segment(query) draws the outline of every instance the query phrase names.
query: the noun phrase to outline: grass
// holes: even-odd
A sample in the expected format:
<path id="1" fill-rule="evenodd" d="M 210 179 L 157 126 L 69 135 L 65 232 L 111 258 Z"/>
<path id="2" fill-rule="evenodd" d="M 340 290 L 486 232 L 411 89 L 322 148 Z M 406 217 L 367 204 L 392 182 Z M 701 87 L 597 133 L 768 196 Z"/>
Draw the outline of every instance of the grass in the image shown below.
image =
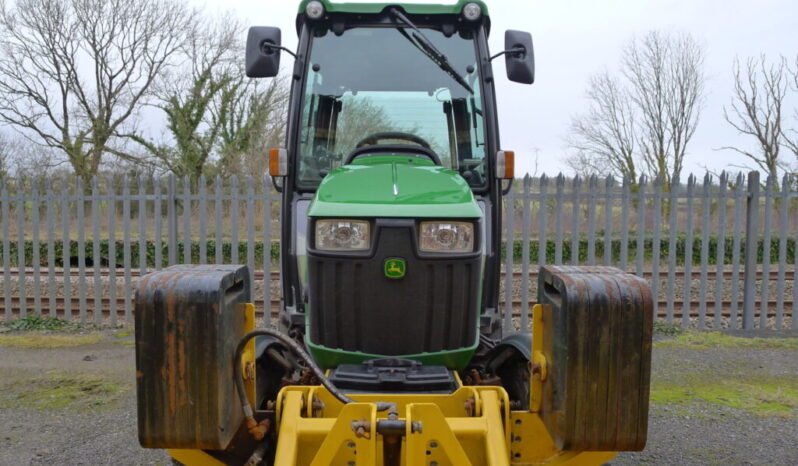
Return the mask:
<path id="1" fill-rule="evenodd" d="M 127 388 L 98 376 L 90 375 L 74 375 L 55 373 L 51 373 L 41 377 L 16 381 L 9 387 L 4 387 L 4 392 L 13 394 L 5 397 L 5 406 L 10 407 L 26 407 L 45 410 L 51 409 L 78 408 L 105 406 L 116 400 L 118 394 L 128 389 Z"/>
<path id="2" fill-rule="evenodd" d="M 122 331 L 114 334 L 114 337 L 118 339 L 122 339 L 127 338 L 133 335 L 133 331 L 129 330 L 124 330 Z"/>
<path id="3" fill-rule="evenodd" d="M 24 331 L 61 331 L 73 329 L 75 325 L 71 323 L 59 318 L 30 316 L 12 321 L 8 326 L 11 330 Z"/>
<path id="4" fill-rule="evenodd" d="M 103 340 L 103 335 L 99 333 L 60 335 L 37 333 L 20 334 L 6 335 L 0 334 L 0 346 L 34 349 L 47 349 L 73 347 L 97 344 Z"/>
<path id="5" fill-rule="evenodd" d="M 123 346 L 124 347 L 128 347 L 130 348 L 135 347 L 135 341 L 133 340 L 123 340 L 119 339 L 121 340 L 116 340 L 112 341 L 112 343 Z"/>
<path id="6" fill-rule="evenodd" d="M 798 377 L 765 379 L 759 377 L 748 380 L 738 378 L 732 379 L 706 379 L 697 378 L 678 384 L 654 384 L 651 389 L 651 403 L 655 405 L 663 405 L 686 408 L 699 403 L 708 403 L 745 411 L 762 416 L 794 416 L 798 411 Z"/>
<path id="7" fill-rule="evenodd" d="M 658 348 L 680 348 L 698 350 L 702 350 L 714 348 L 736 348 L 759 349 L 793 349 L 798 350 L 798 338 L 749 338 L 732 336 L 717 332 L 708 332 L 684 331 L 675 335 L 675 338 L 658 342 L 653 345 Z"/>
<path id="8" fill-rule="evenodd" d="M 667 336 L 675 336 L 680 335 L 685 332 L 685 328 L 680 325 L 674 324 L 670 324 L 665 322 L 657 321 L 654 325 L 653 329 L 655 334 Z"/>

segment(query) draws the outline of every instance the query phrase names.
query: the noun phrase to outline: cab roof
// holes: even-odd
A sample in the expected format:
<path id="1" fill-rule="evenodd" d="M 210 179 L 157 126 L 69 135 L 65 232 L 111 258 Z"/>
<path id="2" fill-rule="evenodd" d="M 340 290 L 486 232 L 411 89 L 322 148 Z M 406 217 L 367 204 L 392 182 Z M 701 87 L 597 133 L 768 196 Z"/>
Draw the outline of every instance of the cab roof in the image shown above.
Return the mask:
<path id="1" fill-rule="evenodd" d="M 414 2 L 392 2 L 388 1 L 380 2 L 359 2 L 324 0 L 317 0 L 323 3 L 326 13 L 351 14 L 378 14 L 383 12 L 387 7 L 396 6 L 400 8 L 409 15 L 460 15 L 467 4 L 476 2 L 482 9 L 482 13 L 486 30 L 490 33 L 490 19 L 488 7 L 483 0 L 445 0 L 441 3 L 418 3 L 418 0 Z M 297 20 L 297 32 L 299 32 L 304 21 L 307 4 L 314 0 L 302 0 L 299 6 Z"/>
<path id="2" fill-rule="evenodd" d="M 444 3 L 424 3 L 402 2 L 378 2 L 358 3 L 345 1 L 341 2 L 329 0 L 318 0 L 324 5 L 326 12 L 337 13 L 350 13 L 377 14 L 383 11 L 387 6 L 396 6 L 401 7 L 407 14 L 460 14 L 467 3 L 475 3 L 481 6 L 484 16 L 489 16 L 487 5 L 481 0 L 458 0 L 454 2 L 450 0 Z M 299 7 L 298 14 L 304 14 L 307 5 L 311 0 L 302 0 Z"/>

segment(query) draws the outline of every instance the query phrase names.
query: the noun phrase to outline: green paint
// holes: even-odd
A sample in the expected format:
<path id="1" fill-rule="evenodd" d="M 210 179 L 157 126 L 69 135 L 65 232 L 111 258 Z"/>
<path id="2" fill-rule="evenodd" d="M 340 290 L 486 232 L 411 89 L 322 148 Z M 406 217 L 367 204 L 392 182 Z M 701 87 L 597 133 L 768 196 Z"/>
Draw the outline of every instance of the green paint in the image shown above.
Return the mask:
<path id="1" fill-rule="evenodd" d="M 673 339 L 661 341 L 653 345 L 658 348 L 679 348 L 703 350 L 714 348 L 739 348 L 762 349 L 798 349 L 798 338 L 753 338 L 737 337 L 724 334 L 717 332 L 706 332 L 688 331 L 679 335 Z"/>
<path id="2" fill-rule="evenodd" d="M 385 155 L 363 158 L 331 172 L 320 184 L 315 198 L 309 209 L 309 216 L 322 217 L 363 217 L 426 218 L 480 218 L 482 214 L 466 181 L 456 172 L 433 164 L 428 161 L 414 157 Z"/>
<path id="3" fill-rule="evenodd" d="M 405 277 L 407 271 L 406 268 L 406 261 L 401 258 L 390 258 L 385 260 L 384 267 L 384 272 L 386 277 L 390 279 L 400 279 Z"/>
<path id="4" fill-rule="evenodd" d="M 358 364 L 371 359 L 398 357 L 415 360 L 427 365 L 441 365 L 453 370 L 462 370 L 467 366 L 478 346 L 478 342 L 471 347 L 449 351 L 433 353 L 425 353 L 413 355 L 390 356 L 369 354 L 360 352 L 353 352 L 330 348 L 313 344 L 306 336 L 305 343 L 316 363 L 323 368 L 333 368 L 343 364 Z"/>
<path id="5" fill-rule="evenodd" d="M 480 0 L 459 0 L 455 3 L 443 4 L 426 4 L 404 3 L 400 2 L 396 3 L 387 2 L 361 3 L 335 2 L 328 0 L 318 0 L 323 3 L 327 12 L 334 13 L 352 13 L 375 14 L 382 12 L 387 6 L 392 5 L 399 6 L 409 14 L 460 14 L 467 3 L 477 3 L 482 7 L 483 15 L 487 17 L 489 14 L 488 8 L 484 1 Z M 311 0 L 303 0 L 300 4 L 297 14 L 304 14 L 307 5 Z"/>

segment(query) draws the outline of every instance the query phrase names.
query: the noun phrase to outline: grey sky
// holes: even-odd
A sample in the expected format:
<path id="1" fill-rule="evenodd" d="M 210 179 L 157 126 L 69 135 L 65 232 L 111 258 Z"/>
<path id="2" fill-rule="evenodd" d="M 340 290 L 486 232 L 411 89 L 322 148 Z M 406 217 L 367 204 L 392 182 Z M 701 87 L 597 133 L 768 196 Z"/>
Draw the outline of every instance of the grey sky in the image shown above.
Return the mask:
<path id="1" fill-rule="evenodd" d="M 535 41 L 537 64 L 537 83 L 531 87 L 509 83 L 504 76 L 502 63 L 496 63 L 503 148 L 516 150 L 521 170 L 533 170 L 535 150 L 539 150 L 539 172 L 551 174 L 567 170 L 562 161 L 566 153 L 563 141 L 571 116 L 580 112 L 585 104 L 584 89 L 590 75 L 604 68 L 615 69 L 623 45 L 632 37 L 656 29 L 690 32 L 706 47 L 707 95 L 700 126 L 688 150 L 685 170 L 703 174 L 703 166 L 717 171 L 731 165 L 747 164 L 743 158 L 729 151 L 713 150 L 721 146 L 751 144 L 747 139 L 740 139 L 723 119 L 722 109 L 730 100 L 732 88 L 731 67 L 735 56 L 745 57 L 765 53 L 772 58 L 782 54 L 795 58 L 798 53 L 798 3 L 794 0 L 601 0 L 486 0 L 491 10 L 493 29 L 490 43 L 492 51 L 500 50 L 503 45 L 503 30 L 518 29 L 531 31 Z M 251 25 L 269 25 L 283 28 L 283 44 L 294 49 L 296 45 L 295 19 L 299 0 L 207 0 L 209 10 L 233 9 Z"/>

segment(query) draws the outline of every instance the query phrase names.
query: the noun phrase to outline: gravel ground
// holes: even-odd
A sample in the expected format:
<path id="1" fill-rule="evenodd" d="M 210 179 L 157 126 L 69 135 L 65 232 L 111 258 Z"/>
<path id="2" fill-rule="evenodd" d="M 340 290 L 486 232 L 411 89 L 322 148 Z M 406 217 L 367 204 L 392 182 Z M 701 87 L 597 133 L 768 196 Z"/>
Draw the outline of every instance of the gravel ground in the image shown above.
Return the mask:
<path id="1" fill-rule="evenodd" d="M 31 349 L 0 347 L 0 465 L 169 465 L 167 456 L 163 451 L 145 450 L 139 447 L 137 437 L 134 367 L 135 361 L 129 337 L 118 339 L 116 334 L 106 330 L 100 343 L 69 348 Z M 80 386 L 77 391 L 86 397 L 87 401 L 77 400 L 64 406 L 49 404 L 47 398 L 68 395 L 68 390 L 52 390 L 53 385 L 42 385 L 42 380 L 53 379 L 62 381 L 64 375 L 81 379 L 106 381 L 114 387 L 113 393 L 97 393 L 88 386 Z M 31 393 L 43 396 L 28 397 Z"/>
<path id="2" fill-rule="evenodd" d="M 739 381 L 741 392 L 751 387 L 752 394 L 761 385 L 791 392 L 791 407 L 779 412 L 768 412 L 762 408 L 772 394 L 759 394 L 759 404 L 750 401 L 750 410 L 724 404 L 736 404 L 736 397 L 746 395 L 738 393 L 726 398 L 724 393 L 718 393 L 714 402 L 699 400 L 688 402 L 652 403 L 649 421 L 648 446 L 642 453 L 620 453 L 612 465 L 662 464 L 673 465 L 798 465 L 798 363 L 798 350 L 769 348 L 715 348 L 665 347 L 661 344 L 655 346 L 652 363 L 652 393 L 663 393 L 668 386 L 688 387 L 685 392 L 701 393 L 700 384 L 707 383 L 734 387 Z M 757 334 L 763 337 L 773 336 L 798 338 L 798 332 L 764 332 Z"/>
<path id="3" fill-rule="evenodd" d="M 78 336 L 99 340 L 82 346 L 47 349 L 30 349 L 6 346 L 0 348 L 0 465 L 146 465 L 169 464 L 164 452 L 139 449 L 136 434 L 134 360 L 129 331 L 116 330 Z M 692 386 L 699 394 L 702 381 L 711 381 L 719 385 L 736 387 L 736 383 L 749 383 L 753 390 L 765 381 L 780 392 L 759 397 L 760 403 L 746 399 L 743 407 L 735 405 L 735 399 L 721 396 L 714 400 L 662 401 L 652 404 L 647 449 L 640 453 L 622 453 L 611 464 L 724 465 L 751 464 L 798 465 L 798 363 L 798 349 L 766 345 L 749 348 L 691 346 L 683 344 L 669 345 L 668 338 L 659 336 L 665 342 L 655 345 L 653 361 L 653 393 L 662 395 L 668 387 L 686 388 L 689 394 Z M 61 404 L 63 395 L 48 382 L 59 379 L 61 385 L 72 379 L 104 382 L 109 389 L 82 386 L 76 399 Z M 783 401 L 779 394 L 783 390 L 793 396 L 777 410 L 771 411 L 761 402 Z M 798 338 L 798 334 L 781 332 L 777 335 Z M 763 332 L 760 336 L 773 336 L 775 332 Z M 3 331 L 0 336 L 14 335 Z"/>

